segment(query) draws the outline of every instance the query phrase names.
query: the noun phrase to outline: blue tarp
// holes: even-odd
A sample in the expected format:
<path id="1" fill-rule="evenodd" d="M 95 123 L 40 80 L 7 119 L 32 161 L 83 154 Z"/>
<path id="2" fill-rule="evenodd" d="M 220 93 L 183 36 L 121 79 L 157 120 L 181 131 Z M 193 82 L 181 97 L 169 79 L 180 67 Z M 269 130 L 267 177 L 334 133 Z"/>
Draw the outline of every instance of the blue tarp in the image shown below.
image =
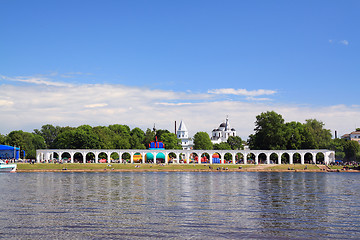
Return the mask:
<path id="1" fill-rule="evenodd" d="M 19 157 L 20 148 L 6 145 L 0 145 L 0 159 L 6 159 L 13 158 L 18 159 Z M 14 155 L 15 153 L 15 157 Z"/>

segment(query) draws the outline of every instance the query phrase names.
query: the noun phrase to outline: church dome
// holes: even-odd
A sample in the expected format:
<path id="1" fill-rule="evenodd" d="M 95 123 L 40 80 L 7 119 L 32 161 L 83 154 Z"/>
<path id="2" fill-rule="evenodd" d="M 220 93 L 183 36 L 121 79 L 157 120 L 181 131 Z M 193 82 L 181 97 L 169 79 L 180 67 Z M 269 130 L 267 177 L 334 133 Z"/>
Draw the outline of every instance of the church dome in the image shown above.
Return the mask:
<path id="1" fill-rule="evenodd" d="M 226 127 L 226 123 L 221 123 L 219 127 Z"/>
<path id="2" fill-rule="evenodd" d="M 236 131 L 233 127 L 231 130 L 232 131 Z"/>

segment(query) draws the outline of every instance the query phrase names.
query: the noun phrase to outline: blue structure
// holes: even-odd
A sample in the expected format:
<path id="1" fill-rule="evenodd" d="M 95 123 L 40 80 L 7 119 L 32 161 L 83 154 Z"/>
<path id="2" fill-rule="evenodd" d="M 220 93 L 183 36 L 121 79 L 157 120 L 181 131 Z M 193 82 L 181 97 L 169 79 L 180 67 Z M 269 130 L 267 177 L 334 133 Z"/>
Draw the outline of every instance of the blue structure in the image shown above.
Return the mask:
<path id="1" fill-rule="evenodd" d="M 0 159 L 19 159 L 20 153 L 20 148 L 15 147 L 6 145 L 0 145 Z"/>

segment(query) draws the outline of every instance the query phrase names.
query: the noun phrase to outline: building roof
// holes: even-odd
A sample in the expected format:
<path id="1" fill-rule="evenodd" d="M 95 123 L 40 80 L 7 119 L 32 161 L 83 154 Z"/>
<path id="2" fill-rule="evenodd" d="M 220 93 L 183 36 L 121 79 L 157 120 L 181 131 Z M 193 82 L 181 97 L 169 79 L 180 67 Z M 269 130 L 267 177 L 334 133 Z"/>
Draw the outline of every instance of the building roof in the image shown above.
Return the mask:
<path id="1" fill-rule="evenodd" d="M 179 131 L 188 131 L 184 122 L 181 120 L 178 130 Z"/>
<path id="2" fill-rule="evenodd" d="M 14 147 L 12 146 L 4 145 L 0 145 L 0 150 L 14 150 Z M 16 150 L 21 150 L 19 148 L 15 147 Z"/>
<path id="3" fill-rule="evenodd" d="M 360 134 L 360 131 L 353 131 L 355 132 L 351 132 L 350 134 Z"/>

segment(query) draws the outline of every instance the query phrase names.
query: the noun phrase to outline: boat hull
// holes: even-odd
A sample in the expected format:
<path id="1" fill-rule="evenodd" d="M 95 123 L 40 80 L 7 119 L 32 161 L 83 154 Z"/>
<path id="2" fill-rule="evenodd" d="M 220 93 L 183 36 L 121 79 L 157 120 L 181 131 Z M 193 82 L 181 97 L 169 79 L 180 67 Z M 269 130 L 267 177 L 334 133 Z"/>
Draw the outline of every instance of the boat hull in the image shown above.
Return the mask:
<path id="1" fill-rule="evenodd" d="M 0 165 L 0 172 L 16 172 L 17 166 L 16 164 L 9 164 L 5 165 Z"/>

